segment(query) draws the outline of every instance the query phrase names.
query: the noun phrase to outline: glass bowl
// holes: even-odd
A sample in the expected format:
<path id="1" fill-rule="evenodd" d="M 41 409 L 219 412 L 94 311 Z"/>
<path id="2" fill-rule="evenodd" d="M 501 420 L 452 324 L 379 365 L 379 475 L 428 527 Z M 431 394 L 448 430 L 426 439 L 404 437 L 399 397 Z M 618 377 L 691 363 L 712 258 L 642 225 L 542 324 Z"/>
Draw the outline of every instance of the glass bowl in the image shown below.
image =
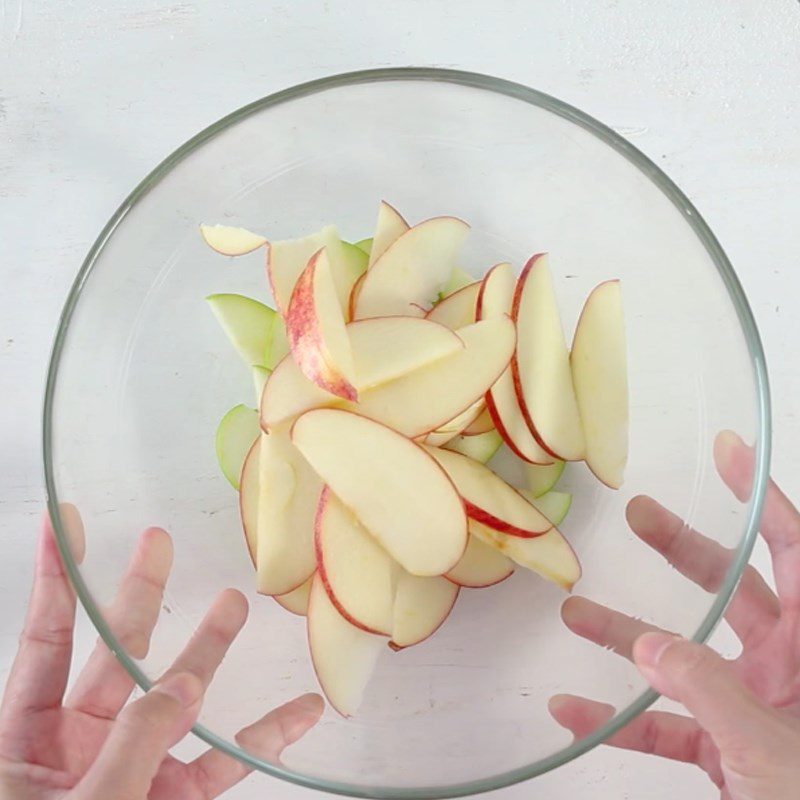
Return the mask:
<path id="1" fill-rule="evenodd" d="M 386 650 L 357 716 L 345 720 L 329 709 L 318 726 L 272 765 L 237 747 L 233 733 L 266 710 L 317 686 L 307 651 L 304 622 L 258 594 L 241 534 L 236 495 L 217 469 L 214 430 L 224 410 L 252 396 L 251 380 L 203 301 L 210 293 L 232 291 L 269 299 L 262 251 L 228 262 L 207 248 L 198 234 L 199 222 L 234 223 L 279 239 L 302 235 L 333 221 L 350 241 L 371 235 L 379 199 L 387 198 L 414 222 L 440 213 L 462 217 L 472 225 L 462 265 L 477 276 L 496 261 L 509 260 L 519 268 L 533 251 L 549 250 L 568 339 L 586 293 L 602 279 L 621 277 L 629 348 L 631 450 L 625 486 L 617 493 L 599 485 L 582 465 L 570 465 L 563 483 L 576 497 L 563 528 L 585 570 L 575 592 L 696 640 L 705 640 L 720 618 L 752 546 L 767 474 L 770 424 L 766 371 L 758 333 L 738 280 L 717 241 L 694 207 L 656 165 L 603 124 L 554 98 L 517 84 L 471 73 L 429 69 L 382 69 L 335 76 L 283 91 L 240 109 L 193 137 L 144 179 L 98 235 L 69 295 L 54 344 L 44 411 L 44 457 L 49 503 L 71 579 L 99 632 L 142 688 L 171 662 L 220 588 L 236 586 L 250 598 L 251 614 L 210 689 L 196 732 L 203 739 L 266 772 L 297 783 L 354 796 L 435 798 L 493 789 L 542 773 L 591 749 L 655 699 L 631 663 L 572 634 L 559 619 L 563 591 L 522 571 L 489 590 L 464 590 L 450 619 L 429 641 L 396 655 Z M 175 544 L 175 563 L 150 653 L 140 661 L 127 655 L 102 617 L 141 529 L 154 523 L 170 530 Z M 641 492 L 651 494 L 724 546 L 737 549 L 729 574 L 716 595 L 692 585 L 633 536 L 623 520 L 626 501 Z M 716 431 L 733 428 L 757 447 L 752 499 L 741 505 L 725 489 L 712 466 L 711 445 Z M 575 742 L 547 713 L 547 699 L 564 691 L 611 702 L 619 713 L 593 735 Z M 85 518 L 87 556 L 80 566 L 71 555 L 57 503 L 74 502 Z"/>

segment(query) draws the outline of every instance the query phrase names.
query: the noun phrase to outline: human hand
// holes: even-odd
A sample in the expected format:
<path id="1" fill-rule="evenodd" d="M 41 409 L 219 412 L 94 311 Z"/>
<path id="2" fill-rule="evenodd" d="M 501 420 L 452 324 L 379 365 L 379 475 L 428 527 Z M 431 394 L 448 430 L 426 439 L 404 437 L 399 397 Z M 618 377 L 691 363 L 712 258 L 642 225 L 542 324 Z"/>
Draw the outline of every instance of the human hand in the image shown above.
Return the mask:
<path id="1" fill-rule="evenodd" d="M 229 589 L 218 595 L 195 634 L 169 670 L 144 697 L 126 706 L 135 683 L 103 642 L 99 642 L 65 700 L 70 665 L 76 600 L 62 565 L 50 523 L 46 522 L 38 545 L 34 583 L 23 634 L 0 709 L 0 799 L 11 800 L 211 800 L 241 780 L 251 771 L 244 763 L 211 749 L 187 765 L 168 755 L 167 750 L 187 734 L 198 715 L 205 690 L 247 615 L 247 600 L 238 592 Z M 167 532 L 152 527 L 143 534 L 116 597 L 105 616 L 117 638 L 134 658 L 145 657 L 160 610 L 163 592 L 172 561 L 172 544 Z M 261 759 L 276 762 L 283 748 L 300 738 L 319 719 L 324 705 L 318 694 L 306 694 L 273 711 L 237 734 L 237 742 Z M 83 550 L 82 528 L 74 507 L 61 507 L 72 522 L 73 550 L 79 558 Z"/>
<path id="2" fill-rule="evenodd" d="M 570 598 L 562 608 L 563 619 L 573 632 L 632 660 L 655 690 L 684 705 L 693 718 L 657 711 L 645 712 L 605 742 L 610 745 L 699 765 L 720 789 L 722 800 L 791 800 L 800 790 L 800 515 L 774 483 L 769 483 L 760 529 L 772 555 L 777 597 L 752 565 L 746 568 L 725 617 L 744 646 L 740 657 L 727 662 L 709 648 L 683 640 L 583 598 Z M 678 571 L 711 593 L 718 590 L 734 554 L 713 541 L 687 528 L 682 521 L 648 497 L 632 499 L 627 511 L 628 522 L 637 536 L 664 556 Z M 739 500 L 746 501 L 752 485 L 753 453 L 737 436 L 725 431 L 715 442 L 715 459 L 720 475 Z M 614 716 L 614 707 L 582 698 L 562 694 L 551 699 L 550 711 L 558 722 L 579 737 L 584 737 Z"/>

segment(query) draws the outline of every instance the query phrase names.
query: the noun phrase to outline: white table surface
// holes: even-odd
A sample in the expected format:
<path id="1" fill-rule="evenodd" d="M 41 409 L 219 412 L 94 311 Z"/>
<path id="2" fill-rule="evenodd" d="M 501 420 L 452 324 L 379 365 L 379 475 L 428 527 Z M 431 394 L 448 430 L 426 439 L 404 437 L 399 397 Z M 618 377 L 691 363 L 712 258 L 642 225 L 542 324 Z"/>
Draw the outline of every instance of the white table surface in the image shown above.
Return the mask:
<path id="1" fill-rule="evenodd" d="M 4 0 L 0 5 L 0 437 L 0 515 L 3 555 L 0 565 L 0 682 L 4 681 L 14 653 L 31 566 L 33 542 L 43 501 L 40 455 L 40 408 L 47 356 L 57 317 L 82 257 L 103 223 L 138 180 L 157 162 L 196 131 L 240 105 L 281 88 L 330 73 L 377 66 L 433 65 L 482 71 L 525 83 L 565 99 L 613 126 L 662 166 L 695 202 L 721 240 L 743 282 L 761 330 L 771 370 L 775 432 L 774 473 L 793 497 L 800 497 L 800 368 L 798 364 L 800 267 L 800 5 L 793 0 L 605 0 L 594 2 L 507 0 L 492 4 L 476 1 L 243 0 L 231 3 L 64 0 Z M 710 798 L 716 796 L 696 770 L 603 748 L 535 781 L 494 793 L 496 798 Z M 315 793 L 255 775 L 226 796 L 232 798 L 307 798 Z M 78 622 L 77 660 L 84 658 L 94 636 L 84 616 Z M 724 627 L 714 640 L 726 652 L 735 646 Z M 758 547 L 753 561 L 765 567 L 764 548 Z"/>

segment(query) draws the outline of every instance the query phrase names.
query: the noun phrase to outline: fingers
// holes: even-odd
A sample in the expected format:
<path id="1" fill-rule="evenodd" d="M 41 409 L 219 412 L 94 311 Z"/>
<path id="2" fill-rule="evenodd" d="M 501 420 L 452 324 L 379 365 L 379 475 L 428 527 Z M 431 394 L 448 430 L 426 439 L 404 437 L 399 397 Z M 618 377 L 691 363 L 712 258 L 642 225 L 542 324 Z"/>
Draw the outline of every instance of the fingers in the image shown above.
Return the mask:
<path id="1" fill-rule="evenodd" d="M 726 575 L 733 557 L 732 552 L 719 544 L 687 527 L 681 519 L 649 497 L 639 496 L 631 500 L 626 510 L 626 517 L 633 532 L 643 541 L 662 555 L 682 574 L 709 592 L 717 592 Z M 743 642 L 752 639 L 770 628 L 779 615 L 780 610 L 777 598 L 757 571 L 748 566 L 744 571 L 737 591 L 725 615 L 732 628 Z"/>
<path id="2" fill-rule="evenodd" d="M 169 748 L 187 733 L 199 711 L 204 687 L 197 677 L 188 673 L 175 673 L 155 686 L 142 698 L 123 709 L 96 760 L 75 791 L 77 800 L 105 797 L 121 800 L 140 800 L 147 797 L 151 783 Z"/>
<path id="3" fill-rule="evenodd" d="M 190 641 L 167 672 L 165 677 L 173 673 L 186 672 L 193 674 L 199 679 L 204 687 L 208 686 L 232 642 L 245 623 L 248 612 L 248 603 L 241 593 L 232 589 L 227 589 L 217 596 Z"/>
<path id="4" fill-rule="evenodd" d="M 33 586 L 19 649 L 9 676 L 0 714 L 3 733 L 16 730 L 26 716 L 32 712 L 59 706 L 67 684 L 71 655 L 76 600 L 60 558 L 50 518 L 44 521 L 37 548 Z M 81 530 L 76 508 L 65 504 L 60 511 L 71 520 L 70 529 L 78 540 Z"/>
<path id="5" fill-rule="evenodd" d="M 673 700 L 681 702 L 711 737 L 725 761 L 730 764 L 742 758 L 751 759 L 775 741 L 776 727 L 776 716 L 774 711 L 761 703 L 736 677 L 730 665 L 710 648 L 663 633 L 650 633 L 638 639 L 634 647 L 634 660 L 641 673 L 655 689 Z"/>
<path id="6" fill-rule="evenodd" d="M 318 694 L 306 694 L 272 711 L 255 723 L 239 732 L 236 737 L 237 743 L 250 754 L 270 763 L 277 763 L 284 748 L 301 738 L 319 719 L 324 709 L 324 702 Z M 249 766 L 213 748 L 188 765 L 189 778 L 200 790 L 204 800 L 215 798 L 245 778 L 253 770 Z"/>
<path id="7" fill-rule="evenodd" d="M 760 530 L 769 547 L 773 560 L 773 569 L 779 597 L 784 607 L 800 608 L 800 581 L 797 577 L 800 573 L 800 513 L 771 479 L 767 487 L 765 501 L 760 524 Z M 724 431 L 717 436 L 714 448 L 714 456 L 719 473 L 738 499 L 744 502 L 749 498 L 752 488 L 755 454 L 737 435 L 729 431 Z"/>
<path id="8" fill-rule="evenodd" d="M 656 627 L 635 619 L 579 596 L 572 596 L 563 603 L 561 610 L 561 616 L 568 628 L 578 635 L 599 645 L 605 647 L 626 658 L 631 659 L 634 643 L 643 633 L 661 630 Z"/>
<path id="9" fill-rule="evenodd" d="M 110 628 L 124 649 L 135 658 L 142 658 L 147 655 L 151 636 L 160 612 L 164 589 L 172 565 L 173 549 L 169 535 L 161 529 L 151 527 L 142 534 L 116 596 L 105 616 Z M 99 641 L 67 698 L 66 706 L 101 718 L 113 719 L 126 702 L 134 686 L 133 680 L 104 642 Z"/>
<path id="10" fill-rule="evenodd" d="M 697 723 L 688 717 L 664 712 L 651 711 L 640 715 L 606 740 L 605 744 L 616 747 L 650 754 L 669 759 L 698 765 L 705 770 L 719 786 L 722 782 L 722 775 L 719 769 L 716 748 Z M 556 721 L 575 735 L 576 739 L 584 738 L 609 721 L 616 714 L 613 706 L 570 695 L 555 695 L 550 701 L 549 710 Z"/>

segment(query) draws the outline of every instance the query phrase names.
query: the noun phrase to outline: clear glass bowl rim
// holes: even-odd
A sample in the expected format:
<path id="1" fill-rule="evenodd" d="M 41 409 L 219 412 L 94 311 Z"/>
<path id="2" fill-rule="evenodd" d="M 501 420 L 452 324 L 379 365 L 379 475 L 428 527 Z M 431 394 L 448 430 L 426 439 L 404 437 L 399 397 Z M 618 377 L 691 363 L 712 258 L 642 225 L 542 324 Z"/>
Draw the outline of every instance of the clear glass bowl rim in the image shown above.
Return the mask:
<path id="1" fill-rule="evenodd" d="M 725 579 L 709 611 L 692 638 L 704 643 L 714 630 L 734 592 L 754 545 L 768 479 L 771 444 L 770 392 L 764 352 L 752 311 L 730 262 L 710 228 L 687 197 L 657 165 L 615 131 L 580 110 L 556 98 L 519 83 L 475 72 L 427 67 L 398 67 L 363 70 L 333 75 L 296 85 L 247 104 L 202 130 L 170 154 L 141 181 L 110 218 L 88 252 L 72 286 L 59 319 L 48 368 L 43 409 L 43 456 L 47 503 L 64 564 L 82 605 L 104 641 L 138 685 L 147 692 L 152 683 L 116 640 L 91 595 L 72 556 L 59 510 L 52 456 L 53 412 L 58 370 L 70 322 L 85 283 L 110 237 L 132 208 L 180 162 L 212 138 L 251 115 L 294 99 L 345 86 L 390 81 L 428 81 L 465 86 L 504 95 L 549 111 L 583 128 L 630 161 L 664 193 L 701 241 L 717 269 L 735 309 L 747 343 L 756 388 L 758 430 L 755 445 L 755 474 L 750 508 L 743 535 Z M 498 789 L 536 776 L 560 766 L 596 747 L 652 704 L 659 697 L 654 691 L 646 691 L 593 734 L 533 763 L 478 780 L 444 786 L 416 787 L 375 787 L 325 780 L 264 762 L 198 724 L 192 730 L 200 739 L 260 771 L 299 785 L 346 796 L 427 800 L 462 796 Z"/>

